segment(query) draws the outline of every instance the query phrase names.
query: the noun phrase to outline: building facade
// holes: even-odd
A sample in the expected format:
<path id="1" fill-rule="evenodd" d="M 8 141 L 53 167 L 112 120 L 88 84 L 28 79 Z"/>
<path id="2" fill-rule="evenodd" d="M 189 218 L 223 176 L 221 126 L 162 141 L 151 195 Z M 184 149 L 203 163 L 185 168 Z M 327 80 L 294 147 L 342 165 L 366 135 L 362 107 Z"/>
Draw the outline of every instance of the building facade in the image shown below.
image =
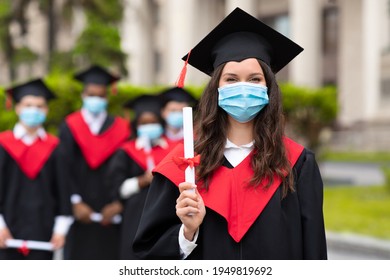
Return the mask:
<path id="1" fill-rule="evenodd" d="M 183 64 L 180 58 L 233 9 L 238 6 L 277 29 L 302 46 L 305 50 L 285 69 L 278 75 L 281 80 L 288 80 L 298 85 L 316 87 L 328 84 L 336 84 L 339 89 L 340 112 L 339 120 L 342 125 L 348 126 L 367 121 L 381 122 L 390 120 L 390 57 L 387 53 L 389 45 L 389 1 L 385 0 L 215 0 L 152 0 L 148 1 L 136 0 L 126 0 L 126 13 L 123 29 L 123 48 L 130 54 L 128 64 L 130 71 L 129 81 L 138 84 L 170 84 L 175 82 Z M 186 83 L 197 84 L 207 81 L 207 77 L 190 68 Z"/>

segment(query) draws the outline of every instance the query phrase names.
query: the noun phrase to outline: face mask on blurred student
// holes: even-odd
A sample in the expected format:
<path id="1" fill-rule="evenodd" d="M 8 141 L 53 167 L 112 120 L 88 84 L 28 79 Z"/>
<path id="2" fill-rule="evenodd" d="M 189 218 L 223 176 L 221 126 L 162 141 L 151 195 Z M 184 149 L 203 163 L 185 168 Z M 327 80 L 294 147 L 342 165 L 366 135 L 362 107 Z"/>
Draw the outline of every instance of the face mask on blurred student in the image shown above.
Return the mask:
<path id="1" fill-rule="evenodd" d="M 108 101 L 107 103 L 107 99 L 101 97 L 93 96 L 88 96 L 83 98 L 83 107 L 91 113 L 94 114 L 98 114 L 105 111 L 107 107 Z"/>
<path id="2" fill-rule="evenodd" d="M 253 119 L 268 103 L 267 87 L 263 85 L 245 82 L 238 82 L 236 83 L 230 84 L 223 86 L 217 89 L 219 93 L 218 102 L 219 106 L 223 109 L 233 118 L 237 121 L 241 123 L 245 123 Z"/>
<path id="3" fill-rule="evenodd" d="M 147 124 L 139 125 L 137 129 L 137 133 L 138 137 L 144 137 L 152 141 L 157 139 L 161 137 L 163 133 L 163 128 L 161 124 L 155 123 L 150 123 L 152 124 Z"/>
<path id="4" fill-rule="evenodd" d="M 166 121 L 168 125 L 174 128 L 178 129 L 182 128 L 183 124 L 183 113 L 181 112 L 172 112 L 168 114 L 167 119 Z"/>
<path id="5" fill-rule="evenodd" d="M 21 110 L 19 117 L 20 121 L 24 124 L 29 127 L 36 127 L 42 125 L 46 119 L 46 115 L 45 112 L 40 109 L 36 107 L 26 107 Z"/>

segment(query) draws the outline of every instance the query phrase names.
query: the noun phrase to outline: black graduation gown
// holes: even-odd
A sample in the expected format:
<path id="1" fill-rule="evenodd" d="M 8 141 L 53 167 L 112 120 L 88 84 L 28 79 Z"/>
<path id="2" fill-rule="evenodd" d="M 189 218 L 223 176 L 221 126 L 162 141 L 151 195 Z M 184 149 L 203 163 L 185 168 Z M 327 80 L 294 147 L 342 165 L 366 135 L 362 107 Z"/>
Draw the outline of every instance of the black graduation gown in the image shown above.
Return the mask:
<path id="1" fill-rule="evenodd" d="M 134 238 L 147 194 L 148 187 L 143 187 L 139 192 L 132 195 L 129 198 L 121 200 L 124 206 L 120 242 L 120 248 L 119 259 L 137 259 L 132 250 L 132 241 Z M 141 167 L 123 150 L 119 149 L 110 160 L 110 164 L 107 178 L 112 184 L 117 192 L 112 195 L 118 195 L 119 189 L 122 184 L 126 179 L 139 176 L 144 174 L 145 170 Z"/>
<path id="2" fill-rule="evenodd" d="M 68 175 L 67 182 L 70 186 L 71 194 L 79 194 L 84 202 L 90 206 L 94 212 L 101 212 L 102 208 L 113 201 L 111 185 L 105 183 L 106 174 L 108 166 L 108 158 L 96 168 L 92 169 L 87 162 L 67 123 L 65 121 L 60 128 L 60 133 L 61 147 L 64 152 L 63 159 L 66 163 Z M 76 220 L 70 228 L 64 250 L 64 259 L 85 259 L 89 260 L 100 259 L 118 259 L 119 255 L 119 241 L 120 225 L 114 224 L 104 226 L 99 223 L 84 224 Z M 106 131 L 113 125 L 115 118 L 108 115 L 99 133 L 99 136 Z"/>
<path id="3" fill-rule="evenodd" d="M 323 194 L 323 186 L 321 176 L 313 153 L 304 148 L 293 169 L 295 175 L 295 192 L 289 194 L 282 200 L 281 187 L 279 186 L 261 213 L 255 220 L 240 241 L 236 242 L 228 232 L 226 219 L 206 206 L 206 215 L 200 228 L 197 246 L 187 259 L 295 259 L 327 259 L 327 252 L 322 208 Z M 171 180 L 156 172 L 150 187 L 144 209 L 133 246 L 134 251 L 143 259 L 181 259 L 178 241 L 178 235 L 181 222 L 177 216 L 175 207 L 179 192 L 178 188 Z M 224 166 L 232 168 L 229 162 L 225 159 Z"/>
<path id="4" fill-rule="evenodd" d="M 125 259 L 129 260 L 134 259 L 139 259 L 134 253 L 132 249 L 132 245 L 138 226 L 148 191 L 149 186 L 146 186 L 128 198 L 121 200 L 124 206 L 120 244 L 120 259 Z M 129 153 L 124 150 L 125 145 L 123 149 L 119 149 L 110 160 L 109 169 L 107 178 L 114 187 L 115 192 L 113 195 L 118 196 L 120 187 L 126 179 L 137 177 L 145 173 L 146 167 L 146 161 L 142 150 L 137 153 L 137 159 L 133 158 Z M 167 141 L 168 146 L 164 149 L 160 147 L 151 149 L 156 164 L 169 152 L 173 145 Z M 126 144 L 134 144 L 130 142 Z"/>
<path id="5" fill-rule="evenodd" d="M 71 216 L 71 209 L 69 199 L 69 192 L 64 182 L 64 178 L 63 167 L 59 158 L 59 151 L 58 146 L 53 150 L 36 177 L 32 179 L 23 172 L 20 167 L 11 155 L 0 144 L 0 212 L 4 217 L 6 223 L 14 239 L 42 241 L 50 241 L 52 236 L 55 217 L 60 215 Z M 37 250 L 31 250 L 27 256 L 24 256 L 15 249 L 5 249 L 0 251 L 0 259 L 52 259 L 54 255 L 50 252 Z"/>

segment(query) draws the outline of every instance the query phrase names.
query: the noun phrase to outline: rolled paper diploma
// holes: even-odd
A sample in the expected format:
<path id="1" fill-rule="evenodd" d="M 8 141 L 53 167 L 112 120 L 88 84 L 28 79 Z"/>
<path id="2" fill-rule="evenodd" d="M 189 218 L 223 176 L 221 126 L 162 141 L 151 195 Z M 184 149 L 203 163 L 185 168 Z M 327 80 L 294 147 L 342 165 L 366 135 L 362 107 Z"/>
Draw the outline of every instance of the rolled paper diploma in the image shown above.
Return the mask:
<path id="1" fill-rule="evenodd" d="M 94 222 L 101 222 L 103 219 L 103 217 L 101 213 L 94 212 L 90 215 L 90 219 Z M 112 221 L 113 224 L 120 224 L 122 220 L 122 219 L 121 215 L 117 214 L 118 215 L 113 216 Z"/>
<path id="2" fill-rule="evenodd" d="M 18 248 L 25 247 L 30 250 L 39 250 L 52 251 L 54 250 L 53 245 L 52 243 L 48 242 L 41 241 L 27 240 L 13 239 L 9 239 L 5 241 L 7 248 Z"/>
<path id="3" fill-rule="evenodd" d="M 190 107 L 184 107 L 183 110 L 183 127 L 184 149 L 184 158 L 188 159 L 189 158 L 193 158 L 194 156 L 194 146 L 193 125 L 193 121 L 192 108 Z M 188 166 L 185 171 L 185 181 L 191 183 L 195 184 L 195 167 Z"/>

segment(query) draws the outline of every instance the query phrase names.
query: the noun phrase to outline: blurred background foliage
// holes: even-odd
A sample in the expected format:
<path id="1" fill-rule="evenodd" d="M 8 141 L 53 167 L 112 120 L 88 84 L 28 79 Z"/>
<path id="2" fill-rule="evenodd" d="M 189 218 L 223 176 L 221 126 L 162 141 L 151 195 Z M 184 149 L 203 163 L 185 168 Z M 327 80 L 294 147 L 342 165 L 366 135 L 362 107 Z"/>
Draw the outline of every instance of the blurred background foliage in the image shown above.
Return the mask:
<path id="1" fill-rule="evenodd" d="M 48 72 L 57 71 L 61 72 L 74 70 L 88 64 L 96 63 L 106 66 L 114 67 L 123 74 L 127 74 L 124 64 L 126 56 L 120 46 L 121 41 L 119 28 L 123 15 L 123 1 L 109 0 L 64 0 L 60 12 L 52 0 L 0 0 L 0 49 L 4 54 L 8 66 L 9 80 L 14 81 L 16 77 L 16 67 L 21 64 L 28 66 L 39 60 L 45 61 Z M 30 4 L 37 4 L 42 15 L 48 20 L 46 38 L 47 50 L 44 55 L 39 55 L 29 48 L 26 43 L 28 32 L 28 20 L 26 11 Z M 56 36 L 61 25 L 71 25 L 76 10 L 82 10 L 86 17 L 86 25 L 77 40 L 73 49 L 65 51 L 60 47 Z M 18 26 L 17 30 L 11 26 Z"/>

